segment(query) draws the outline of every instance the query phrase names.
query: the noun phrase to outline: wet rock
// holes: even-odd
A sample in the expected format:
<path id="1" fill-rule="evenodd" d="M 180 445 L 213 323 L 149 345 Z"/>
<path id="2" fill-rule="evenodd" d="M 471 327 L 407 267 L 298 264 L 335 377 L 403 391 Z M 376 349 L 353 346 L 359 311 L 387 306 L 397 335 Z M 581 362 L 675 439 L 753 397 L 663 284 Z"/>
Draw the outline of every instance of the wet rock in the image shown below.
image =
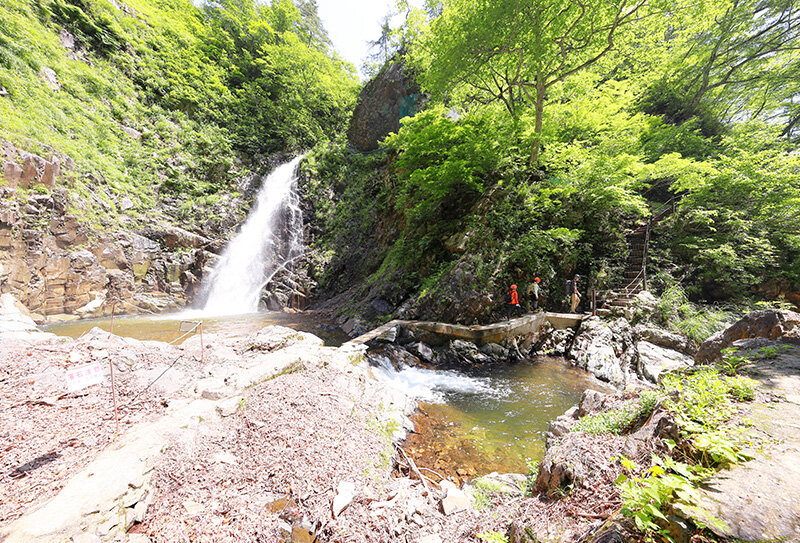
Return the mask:
<path id="1" fill-rule="evenodd" d="M 392 326 L 377 336 L 376 335 L 375 341 L 379 341 L 391 343 L 395 342 L 397 338 L 398 332 L 398 326 Z"/>
<path id="2" fill-rule="evenodd" d="M 792 311 L 765 310 L 751 312 L 734 324 L 726 329 L 713 335 L 700 346 L 695 357 L 696 362 L 702 364 L 712 363 L 721 357 L 721 351 L 728 347 L 735 341 L 748 338 L 754 338 L 758 337 L 772 339 L 782 338 L 800 344 L 800 314 Z"/>
<path id="3" fill-rule="evenodd" d="M 369 331 L 369 327 L 363 319 L 359 317 L 352 317 L 345 322 L 341 327 L 343 331 L 351 337 L 357 337 Z"/>
<path id="4" fill-rule="evenodd" d="M 641 341 L 637 342 L 638 362 L 637 368 L 639 375 L 655 383 L 656 383 L 662 372 L 680 370 L 694 365 L 693 359 L 677 351 L 658 346 L 646 341 Z"/>
<path id="5" fill-rule="evenodd" d="M 549 322 L 545 322 L 540 328 L 537 340 L 533 347 L 536 352 L 543 354 L 563 355 L 568 352 L 576 332 L 571 329 L 555 329 Z"/>
<path id="6" fill-rule="evenodd" d="M 418 342 L 406 346 L 407 350 L 417 357 L 426 362 L 430 362 L 434 360 L 435 356 L 433 349 L 424 343 Z"/>
<path id="7" fill-rule="evenodd" d="M 492 357 L 499 360 L 504 360 L 508 359 L 510 354 L 508 349 L 498 344 L 494 343 L 488 343 L 480 347 L 480 351 L 488 356 Z"/>
<path id="8" fill-rule="evenodd" d="M 158 226 L 145 228 L 142 233 L 145 237 L 159 242 L 165 247 L 169 249 L 188 248 L 196 248 L 208 244 L 210 240 L 206 238 L 178 227 L 161 222 Z"/>

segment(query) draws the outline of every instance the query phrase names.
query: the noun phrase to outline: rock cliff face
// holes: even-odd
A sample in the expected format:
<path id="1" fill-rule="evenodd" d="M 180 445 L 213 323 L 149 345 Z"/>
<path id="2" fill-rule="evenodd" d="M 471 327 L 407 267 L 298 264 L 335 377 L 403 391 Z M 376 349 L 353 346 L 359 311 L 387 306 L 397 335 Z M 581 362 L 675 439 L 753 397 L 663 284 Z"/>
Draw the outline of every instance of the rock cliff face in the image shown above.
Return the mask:
<path id="1" fill-rule="evenodd" d="M 419 86 L 407 70 L 403 62 L 397 60 L 386 65 L 373 80 L 368 83 L 362 90 L 351 120 L 347 135 L 350 143 L 356 150 L 364 152 L 377 149 L 379 142 L 391 132 L 396 132 L 400 126 L 400 119 L 407 116 L 413 116 L 421 110 L 427 101 L 427 97 L 421 93 Z"/>
<path id="2" fill-rule="evenodd" d="M 9 186 L 0 187 L 0 294 L 11 294 L 29 309 L 40 322 L 65 314 L 85 317 L 134 312 L 138 308 L 155 311 L 182 306 L 191 293 L 205 258 L 205 252 L 199 248 L 201 238 L 186 233 L 182 236 L 170 229 L 167 234 L 149 237 L 124 231 L 109 234 L 93 231 L 67 212 L 69 197 L 66 190 L 58 187 L 48 193 L 36 193 L 24 196 Z"/>

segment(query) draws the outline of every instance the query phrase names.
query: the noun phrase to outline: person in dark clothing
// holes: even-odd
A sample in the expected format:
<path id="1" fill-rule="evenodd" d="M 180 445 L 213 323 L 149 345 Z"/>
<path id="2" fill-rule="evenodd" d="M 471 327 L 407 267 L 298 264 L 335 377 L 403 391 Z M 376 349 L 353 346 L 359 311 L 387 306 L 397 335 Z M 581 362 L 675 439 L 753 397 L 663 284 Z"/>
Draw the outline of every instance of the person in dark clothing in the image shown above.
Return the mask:
<path id="1" fill-rule="evenodd" d="M 510 319 L 513 311 L 518 317 L 520 314 L 520 309 L 519 298 L 517 290 L 517 285 L 512 284 L 509 291 L 506 296 L 507 319 Z"/>

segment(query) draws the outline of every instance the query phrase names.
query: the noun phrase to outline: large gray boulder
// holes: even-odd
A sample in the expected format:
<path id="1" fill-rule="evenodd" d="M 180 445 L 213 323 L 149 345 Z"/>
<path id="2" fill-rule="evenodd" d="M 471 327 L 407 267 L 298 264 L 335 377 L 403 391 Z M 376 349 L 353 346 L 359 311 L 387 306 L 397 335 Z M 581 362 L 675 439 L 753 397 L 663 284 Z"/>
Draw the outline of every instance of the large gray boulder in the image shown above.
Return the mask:
<path id="1" fill-rule="evenodd" d="M 646 341 L 639 341 L 637 344 L 638 360 L 637 372 L 642 377 L 655 383 L 663 372 L 683 369 L 692 366 L 694 363 L 693 359 L 677 351 L 665 348 Z"/>
<path id="2" fill-rule="evenodd" d="M 770 310 L 750 312 L 740 320 L 724 330 L 713 335 L 701 344 L 695 357 L 696 362 L 702 364 L 711 363 L 720 358 L 722 350 L 730 347 L 732 343 L 738 340 L 750 338 L 759 338 L 776 339 L 781 338 L 785 341 L 800 344 L 800 313 L 788 311 Z"/>
<path id="3" fill-rule="evenodd" d="M 353 148 L 363 152 L 375 150 L 380 142 L 390 133 L 398 131 L 402 117 L 412 116 L 421 111 L 427 101 L 414 77 L 410 74 L 401 60 L 394 60 L 386 64 L 376 76 L 362 89 L 347 132 L 348 141 Z"/>
<path id="4" fill-rule="evenodd" d="M 623 318 L 619 318 L 609 323 L 597 317 L 591 317 L 582 321 L 581 325 L 569 351 L 568 356 L 573 360 L 575 365 L 586 370 L 602 380 L 621 385 L 635 379 L 638 357 L 635 344 L 633 330 L 629 322 Z"/>

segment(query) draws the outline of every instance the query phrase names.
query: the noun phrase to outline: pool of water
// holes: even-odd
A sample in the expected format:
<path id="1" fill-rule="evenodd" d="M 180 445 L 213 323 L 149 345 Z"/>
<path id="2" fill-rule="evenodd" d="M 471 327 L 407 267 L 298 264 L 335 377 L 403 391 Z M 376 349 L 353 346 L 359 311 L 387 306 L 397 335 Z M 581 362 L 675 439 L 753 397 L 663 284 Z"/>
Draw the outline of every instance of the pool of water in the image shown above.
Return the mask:
<path id="1" fill-rule="evenodd" d="M 431 469 L 445 476 L 451 475 L 465 479 L 496 471 L 526 473 L 530 462 L 541 460 L 544 454 L 545 436 L 550 422 L 578 402 L 584 390 L 591 388 L 602 391 L 611 391 L 608 387 L 585 372 L 572 367 L 564 359 L 540 357 L 512 364 L 502 364 L 472 368 L 461 371 L 445 371 L 405 367 L 399 370 L 379 364 L 377 371 L 383 378 L 404 389 L 419 401 L 419 409 L 413 417 L 416 433 L 410 435 L 403 447 L 418 465 Z"/>
<path id="2" fill-rule="evenodd" d="M 182 313 L 144 316 L 143 315 L 114 317 L 112 330 L 112 318 L 89 319 L 49 325 L 42 328 L 46 331 L 63 336 L 78 337 L 96 326 L 120 336 L 130 337 L 138 339 L 180 343 L 187 330 L 192 328 L 191 322 L 202 322 L 203 333 L 219 332 L 249 334 L 269 325 L 278 325 L 313 334 L 323 339 L 326 345 L 338 346 L 349 339 L 341 329 L 322 320 L 311 312 L 290 313 L 286 312 L 264 312 L 244 315 L 217 317 L 203 317 L 197 313 L 189 311 Z"/>

